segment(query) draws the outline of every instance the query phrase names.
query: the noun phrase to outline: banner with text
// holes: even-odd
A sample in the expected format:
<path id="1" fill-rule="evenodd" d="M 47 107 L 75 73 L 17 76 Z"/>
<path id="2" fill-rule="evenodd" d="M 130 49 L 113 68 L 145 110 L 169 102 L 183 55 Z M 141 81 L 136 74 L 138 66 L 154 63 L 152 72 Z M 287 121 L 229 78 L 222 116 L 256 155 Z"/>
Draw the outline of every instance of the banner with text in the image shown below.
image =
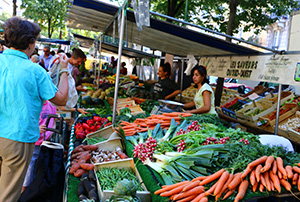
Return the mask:
<path id="1" fill-rule="evenodd" d="M 221 57 L 204 57 L 199 60 L 199 64 L 207 67 L 207 72 L 208 76 L 214 76 L 228 78 L 233 78 L 246 80 L 259 81 L 287 84 L 294 85 L 300 85 L 300 54 L 291 54 L 287 55 L 274 55 L 252 56 L 243 56 Z"/>

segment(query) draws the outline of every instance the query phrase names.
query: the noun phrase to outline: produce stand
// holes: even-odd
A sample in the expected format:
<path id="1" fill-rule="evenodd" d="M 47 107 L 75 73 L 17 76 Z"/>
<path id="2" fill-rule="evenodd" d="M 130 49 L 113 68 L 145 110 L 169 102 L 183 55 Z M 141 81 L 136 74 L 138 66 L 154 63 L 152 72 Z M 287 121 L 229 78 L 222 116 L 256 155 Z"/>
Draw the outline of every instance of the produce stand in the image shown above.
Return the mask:
<path id="1" fill-rule="evenodd" d="M 169 141 L 168 137 L 173 137 L 173 143 L 171 147 L 173 152 L 180 152 L 185 151 L 185 145 L 188 147 L 196 146 L 200 149 L 210 148 L 211 146 L 224 149 L 215 153 L 209 150 L 207 150 L 200 155 L 216 155 L 215 158 L 204 158 L 202 162 L 197 162 L 210 164 L 203 171 L 203 166 L 198 172 L 205 172 L 205 175 L 209 175 L 215 173 L 224 163 L 228 163 L 231 157 L 237 158 L 234 162 L 234 166 L 239 166 L 239 172 L 242 172 L 246 168 L 247 164 L 256 159 L 259 155 L 264 154 L 269 156 L 273 154 L 272 148 L 263 147 L 258 142 L 256 136 L 246 133 L 241 132 L 240 130 L 226 129 L 220 124 L 220 120 L 210 117 L 206 117 L 205 120 L 199 117 L 191 117 L 194 119 L 185 119 L 189 121 L 184 122 L 179 115 L 184 115 L 182 114 L 170 114 L 159 116 L 153 116 L 133 119 L 129 118 L 128 122 L 121 119 L 117 120 L 116 110 L 117 106 L 118 88 L 119 76 L 118 76 L 120 64 L 118 64 L 118 72 L 117 72 L 114 95 L 113 119 L 115 125 L 118 129 L 120 134 L 125 139 L 126 152 L 129 157 L 137 157 L 137 154 L 133 152 L 133 144 L 129 143 L 129 137 L 137 137 L 142 143 L 141 139 L 143 138 L 143 144 L 147 146 L 151 145 L 155 147 L 151 140 L 155 139 L 159 141 L 163 139 Z M 221 55 L 228 54 L 232 55 L 241 54 L 257 54 L 259 51 L 241 47 L 234 44 L 214 39 L 212 39 L 218 43 L 223 43 L 222 47 L 226 47 L 226 50 L 219 50 L 211 41 L 212 37 L 205 38 L 208 43 L 204 44 L 188 39 L 189 36 L 193 35 L 193 38 L 202 37 L 206 37 L 201 34 L 194 35 L 194 32 L 185 29 L 181 29 L 178 31 L 184 31 L 186 38 L 179 37 L 180 33 L 175 33 L 173 37 L 169 35 L 168 30 L 171 30 L 171 24 L 160 22 L 159 20 L 151 19 L 151 24 L 160 24 L 158 30 L 152 28 L 143 27 L 152 40 L 148 38 L 146 34 L 140 34 L 136 29 L 135 25 L 130 24 L 139 36 L 135 37 L 147 46 L 177 55 L 185 57 L 187 52 L 184 51 L 183 45 L 191 46 L 195 46 L 194 50 L 199 52 L 192 53 L 195 55 Z M 151 191 L 152 201 L 164 201 L 167 199 L 153 193 L 157 190 L 164 184 L 173 184 L 168 181 L 171 178 L 167 178 L 161 173 L 155 171 L 151 168 L 135 158 L 136 166 L 147 189 L 150 193 Z M 75 5 L 74 9 L 85 10 L 81 13 L 89 13 L 91 9 L 98 6 L 98 13 L 94 10 L 92 12 L 100 18 L 103 13 L 113 15 L 113 20 L 107 22 L 107 16 L 103 17 L 105 25 L 99 27 L 104 27 L 104 31 L 109 32 L 107 29 L 114 21 L 117 11 L 114 7 L 106 6 L 106 11 L 102 9 L 103 4 L 91 0 L 92 5 L 85 5 L 84 8 L 78 8 L 78 1 L 74 0 Z M 214 138 L 212 145 L 207 139 L 180 139 L 184 142 L 178 142 L 182 135 L 190 133 L 186 132 L 188 126 L 193 128 L 193 131 L 200 131 L 198 135 L 200 134 L 208 138 Z M 282 157 L 286 162 L 291 163 L 300 162 L 296 153 L 294 154 L 285 153 L 284 150 L 276 150 L 278 156 L 282 151 Z M 250 200 L 254 198 L 260 198 L 275 194 L 277 192 L 264 192 L 254 193 L 248 190 L 246 195 L 244 201 Z M 181 48 L 166 50 L 162 44 L 165 42 L 171 41 L 174 45 L 174 41 L 178 41 Z M 89 18 L 87 16 L 83 16 L 81 20 L 85 22 L 80 24 L 79 28 L 85 28 L 92 30 L 100 24 L 92 26 L 91 24 L 86 24 Z M 175 169 L 181 169 L 180 172 L 182 179 L 193 179 L 190 176 L 187 178 L 186 173 L 181 171 L 186 170 L 179 163 Z M 229 135 L 235 143 L 225 145 L 228 147 L 223 147 L 221 142 L 220 145 L 217 141 L 226 142 L 227 138 L 225 134 Z M 222 159 L 226 154 L 227 149 L 232 146 L 233 147 L 241 147 L 240 150 L 232 150 L 227 160 Z M 124 25 L 124 7 L 123 5 L 120 18 L 122 21 L 121 25 Z M 127 18 L 130 22 L 133 16 L 132 12 L 127 11 Z M 122 49 L 122 41 L 119 44 L 119 62 Z M 251 151 L 253 145 L 254 149 L 254 143 L 259 146 L 257 150 Z M 240 139 L 242 137 L 251 138 L 250 143 L 251 147 L 247 147 L 248 143 L 248 139 L 244 138 Z M 207 189 L 213 185 L 213 183 L 206 185 L 205 189 Z M 233 201 L 234 197 L 233 196 L 226 200 L 229 201 Z M 125 27 L 121 26 L 121 33 L 123 33 Z M 188 158 L 191 156 L 185 155 L 180 158 Z M 156 44 L 153 40 L 161 44 L 154 46 Z M 165 34 L 160 35 L 159 33 L 165 31 Z M 155 135 L 150 139 L 149 134 Z M 188 137 L 191 138 L 195 137 L 195 134 Z M 69 176 L 70 181 L 72 180 L 73 176 Z M 164 41 L 160 36 L 166 37 Z M 280 102 L 277 106 L 278 110 L 280 107 Z M 253 151 L 258 152 L 255 155 L 252 153 Z M 135 145 L 136 152 L 139 148 Z M 289 154 L 293 156 L 293 158 L 289 158 Z M 174 177 L 174 183 L 178 178 Z M 247 159 L 246 163 L 241 160 Z M 296 192 L 295 186 L 292 191 Z M 239 119 L 233 119 L 231 120 L 239 121 Z M 241 162 L 245 163 L 242 165 L 238 164 Z M 243 124 L 249 123 L 246 120 Z M 207 52 L 201 52 L 201 50 L 205 50 Z M 195 173 L 191 174 L 195 178 Z M 166 147 L 169 145 L 161 144 Z M 121 34 L 120 38 L 122 39 L 123 35 Z M 74 14 L 71 12 L 70 17 Z M 195 168 L 191 168 L 190 170 L 197 169 Z M 144 36 L 146 38 L 138 38 Z M 159 38 L 153 37 L 155 36 L 159 36 Z M 162 134 L 164 138 L 160 138 Z M 144 141 L 148 141 L 147 145 Z M 216 160 L 220 158 L 220 162 Z M 138 129 L 135 128 L 137 124 Z M 190 48 L 186 49 L 190 51 Z M 251 154 L 251 157 L 247 156 Z M 239 156 L 242 159 L 238 159 Z M 148 162 L 150 166 L 152 164 Z M 110 8 L 111 10 L 107 13 Z M 197 141 L 198 145 L 195 144 Z M 181 148 L 177 151 L 176 149 Z M 245 156 L 240 156 L 242 154 Z"/>

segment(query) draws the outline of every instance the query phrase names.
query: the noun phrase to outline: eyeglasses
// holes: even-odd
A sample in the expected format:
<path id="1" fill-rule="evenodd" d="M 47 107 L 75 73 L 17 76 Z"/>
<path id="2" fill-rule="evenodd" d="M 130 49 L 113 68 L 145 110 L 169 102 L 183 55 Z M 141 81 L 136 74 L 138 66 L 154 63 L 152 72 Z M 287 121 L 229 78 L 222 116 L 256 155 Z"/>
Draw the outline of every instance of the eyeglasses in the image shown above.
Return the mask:
<path id="1" fill-rule="evenodd" d="M 43 50 L 43 52 L 51 52 L 48 50 Z"/>

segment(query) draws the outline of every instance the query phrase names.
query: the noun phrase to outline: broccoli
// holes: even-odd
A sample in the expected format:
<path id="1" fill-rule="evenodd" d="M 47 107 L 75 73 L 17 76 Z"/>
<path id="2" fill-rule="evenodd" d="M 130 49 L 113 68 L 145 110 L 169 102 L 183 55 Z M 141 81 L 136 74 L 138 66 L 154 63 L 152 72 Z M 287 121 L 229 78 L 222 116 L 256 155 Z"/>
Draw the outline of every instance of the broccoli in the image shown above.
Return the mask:
<path id="1" fill-rule="evenodd" d="M 130 120 L 131 116 L 132 118 L 131 111 L 129 108 L 125 107 L 126 108 L 122 108 L 120 111 L 119 115 L 124 115 L 128 117 Z"/>

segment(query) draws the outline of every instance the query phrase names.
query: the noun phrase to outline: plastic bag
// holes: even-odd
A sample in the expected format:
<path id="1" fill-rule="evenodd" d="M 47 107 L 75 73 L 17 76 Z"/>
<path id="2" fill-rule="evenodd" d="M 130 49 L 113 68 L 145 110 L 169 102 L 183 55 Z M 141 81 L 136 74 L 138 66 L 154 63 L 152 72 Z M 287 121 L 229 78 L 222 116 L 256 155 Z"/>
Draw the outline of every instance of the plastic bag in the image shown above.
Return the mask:
<path id="1" fill-rule="evenodd" d="M 69 72 L 68 77 L 69 90 L 68 91 L 68 100 L 65 107 L 68 110 L 72 108 L 76 105 L 78 100 L 78 96 L 75 84 L 75 81 L 71 74 L 71 72 Z M 50 62 L 49 71 L 48 73 L 50 76 L 54 85 L 58 86 L 59 84 L 59 73 L 60 69 L 59 62 L 59 55 L 55 55 L 51 60 Z"/>

